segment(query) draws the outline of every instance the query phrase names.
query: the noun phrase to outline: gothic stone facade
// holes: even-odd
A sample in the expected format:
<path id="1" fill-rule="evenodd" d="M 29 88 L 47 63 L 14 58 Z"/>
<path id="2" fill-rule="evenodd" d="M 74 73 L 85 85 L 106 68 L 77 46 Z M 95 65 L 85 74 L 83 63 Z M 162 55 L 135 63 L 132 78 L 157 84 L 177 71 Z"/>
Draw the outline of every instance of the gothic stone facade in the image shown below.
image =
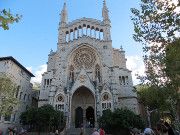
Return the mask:
<path id="1" fill-rule="evenodd" d="M 138 110 L 137 95 L 133 91 L 133 85 L 131 73 L 126 67 L 126 62 L 125 53 L 122 48 L 120 49 L 113 49 L 110 30 L 111 27 L 106 2 L 104 1 L 102 14 L 103 18 L 103 21 L 87 18 L 78 19 L 69 23 L 67 21 L 67 15 L 66 2 L 64 5 L 61 15 L 61 20 L 59 30 L 58 44 L 57 51 L 53 52 L 52 49 L 49 55 L 47 71 L 42 76 L 42 84 L 39 99 L 39 106 L 46 104 L 51 104 L 58 110 L 64 111 L 64 112 L 67 117 L 67 122 L 68 126 L 73 126 L 78 127 L 82 124 L 88 123 L 92 126 L 96 125 L 97 118 L 102 115 L 102 111 L 108 109 L 114 110 L 116 108 L 127 108 L 132 110 L 138 114 Z"/>

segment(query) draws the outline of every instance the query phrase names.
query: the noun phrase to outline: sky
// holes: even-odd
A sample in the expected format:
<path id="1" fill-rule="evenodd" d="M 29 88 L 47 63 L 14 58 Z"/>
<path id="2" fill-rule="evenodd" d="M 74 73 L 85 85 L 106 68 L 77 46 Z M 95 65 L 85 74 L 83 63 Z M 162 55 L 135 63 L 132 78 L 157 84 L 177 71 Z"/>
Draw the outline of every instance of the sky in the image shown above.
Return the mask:
<path id="1" fill-rule="evenodd" d="M 17 23 L 11 24 L 9 30 L 4 30 L 0 27 L 0 57 L 13 56 L 17 60 L 25 67 L 33 73 L 36 77 L 32 79 L 32 82 L 41 82 L 41 74 L 46 71 L 46 63 L 48 59 L 48 54 L 52 48 L 55 52 L 57 49 L 58 29 L 60 20 L 60 13 L 63 6 L 64 0 L 4 0 L 0 0 L 0 10 L 5 9 L 10 9 L 13 14 L 17 14 L 22 15 L 22 19 Z M 136 79 L 135 74 L 143 74 L 144 70 L 142 59 L 142 45 L 134 41 L 132 37 L 133 33 L 133 23 L 131 19 L 132 14 L 131 13 L 130 8 L 135 8 L 139 7 L 139 0 L 106 0 L 109 11 L 109 15 L 111 20 L 111 32 L 113 47 L 118 49 L 122 45 L 126 53 L 127 62 L 127 66 L 132 72 L 134 84 L 138 84 L 139 81 Z M 76 19 L 84 17 L 97 19 L 102 21 L 102 10 L 103 0 L 67 0 L 68 17 L 68 21 L 70 22 Z"/>

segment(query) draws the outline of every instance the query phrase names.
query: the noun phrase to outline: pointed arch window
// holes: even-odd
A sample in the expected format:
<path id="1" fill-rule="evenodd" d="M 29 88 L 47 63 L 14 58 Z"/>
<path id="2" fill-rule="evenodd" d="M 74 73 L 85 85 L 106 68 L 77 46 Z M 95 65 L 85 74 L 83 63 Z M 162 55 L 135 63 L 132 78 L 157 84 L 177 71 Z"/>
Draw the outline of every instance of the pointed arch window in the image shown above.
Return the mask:
<path id="1" fill-rule="evenodd" d="M 100 66 L 97 64 L 95 68 L 95 79 L 98 79 L 99 82 L 101 82 L 101 77 L 100 70 Z"/>
<path id="2" fill-rule="evenodd" d="M 73 83 L 74 81 L 74 68 L 71 64 L 70 68 L 69 81 L 70 79 Z"/>

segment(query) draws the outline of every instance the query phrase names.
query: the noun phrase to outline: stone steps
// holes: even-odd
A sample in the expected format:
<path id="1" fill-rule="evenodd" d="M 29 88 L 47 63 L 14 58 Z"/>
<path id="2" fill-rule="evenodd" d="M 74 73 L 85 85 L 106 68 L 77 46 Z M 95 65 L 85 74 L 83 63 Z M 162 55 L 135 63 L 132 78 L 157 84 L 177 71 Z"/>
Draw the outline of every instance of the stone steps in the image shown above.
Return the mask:
<path id="1" fill-rule="evenodd" d="M 67 134 L 65 135 L 80 135 L 80 133 L 82 129 L 80 128 L 73 128 L 71 127 L 67 132 Z M 93 129 L 91 128 L 87 128 L 83 129 L 84 134 L 82 135 L 91 135 L 93 131 Z"/>

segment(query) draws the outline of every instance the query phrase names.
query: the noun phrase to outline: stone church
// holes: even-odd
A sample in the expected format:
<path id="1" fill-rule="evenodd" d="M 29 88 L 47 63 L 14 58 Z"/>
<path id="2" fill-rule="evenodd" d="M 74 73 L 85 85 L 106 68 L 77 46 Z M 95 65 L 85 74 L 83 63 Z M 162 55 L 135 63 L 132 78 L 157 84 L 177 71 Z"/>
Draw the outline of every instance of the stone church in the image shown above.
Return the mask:
<path id="1" fill-rule="evenodd" d="M 137 94 L 133 92 L 133 85 L 131 71 L 127 69 L 126 64 L 125 52 L 122 48 L 118 49 L 113 48 L 111 37 L 111 22 L 109 18 L 107 5 L 105 0 L 104 1 L 102 11 L 102 21 L 95 19 L 82 17 L 83 18 L 68 22 L 68 12 L 65 2 L 61 14 L 61 20 L 59 24 L 59 30 L 57 49 L 56 51 L 51 50 L 48 59 L 47 71 L 42 76 L 42 81 L 38 105 L 39 107 L 45 104 L 50 104 L 58 110 L 63 111 L 67 119 L 67 126 L 72 127 L 72 126 L 77 128 L 84 124 L 90 124 L 91 128 L 97 124 L 97 120 L 102 114 L 103 110 L 109 109 L 113 110 L 117 108 L 127 108 L 137 113 L 139 113 L 137 98 Z"/>

